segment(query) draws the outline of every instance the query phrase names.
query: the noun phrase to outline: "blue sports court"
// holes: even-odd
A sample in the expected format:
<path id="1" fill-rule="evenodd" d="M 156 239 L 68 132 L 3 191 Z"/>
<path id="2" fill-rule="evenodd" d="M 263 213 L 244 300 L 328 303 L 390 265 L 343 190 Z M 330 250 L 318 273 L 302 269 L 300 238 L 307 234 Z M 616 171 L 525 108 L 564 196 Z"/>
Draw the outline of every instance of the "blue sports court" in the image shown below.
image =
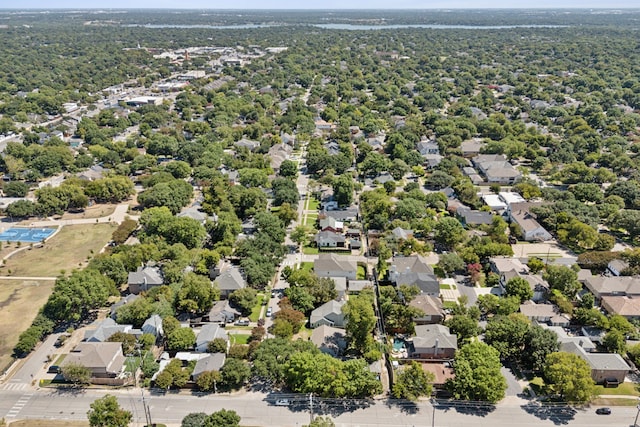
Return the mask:
<path id="1" fill-rule="evenodd" d="M 9 241 L 13 242 L 20 241 L 18 242 L 37 243 L 44 240 L 54 233 L 57 229 L 47 228 L 11 228 L 0 234 L 0 241 Z"/>

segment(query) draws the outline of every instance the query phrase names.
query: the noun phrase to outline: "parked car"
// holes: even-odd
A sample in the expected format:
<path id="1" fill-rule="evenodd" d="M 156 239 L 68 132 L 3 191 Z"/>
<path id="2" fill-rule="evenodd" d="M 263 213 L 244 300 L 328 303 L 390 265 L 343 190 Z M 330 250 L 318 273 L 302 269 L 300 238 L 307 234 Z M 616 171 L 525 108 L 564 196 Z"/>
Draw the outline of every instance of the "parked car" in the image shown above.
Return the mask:
<path id="1" fill-rule="evenodd" d="M 61 368 L 57 365 L 52 365 L 48 368 L 47 373 L 52 374 L 57 374 L 61 372 Z"/>
<path id="2" fill-rule="evenodd" d="M 290 405 L 290 401 L 287 399 L 279 399 L 275 401 L 275 406 L 288 406 Z"/>
<path id="3" fill-rule="evenodd" d="M 603 415 L 610 415 L 611 413 L 611 409 L 607 407 L 602 407 L 604 408 L 599 408 L 596 410 L 596 414 Z"/>
<path id="4" fill-rule="evenodd" d="M 270 306 L 267 310 L 266 315 L 266 317 L 271 317 L 272 313 L 272 309 Z"/>
<path id="5" fill-rule="evenodd" d="M 236 327 L 237 326 L 249 326 L 250 322 L 248 319 L 240 319 L 235 322 Z"/>

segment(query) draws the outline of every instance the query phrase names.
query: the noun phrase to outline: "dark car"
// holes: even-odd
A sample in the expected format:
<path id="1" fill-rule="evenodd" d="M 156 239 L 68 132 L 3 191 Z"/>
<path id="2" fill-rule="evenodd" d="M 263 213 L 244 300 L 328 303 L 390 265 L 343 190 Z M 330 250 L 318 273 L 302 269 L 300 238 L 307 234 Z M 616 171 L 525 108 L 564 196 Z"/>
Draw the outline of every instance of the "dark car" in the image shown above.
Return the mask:
<path id="1" fill-rule="evenodd" d="M 611 413 L 611 409 L 607 407 L 603 407 L 605 408 L 599 408 L 596 410 L 596 414 L 603 415 L 610 415 Z"/>
<path id="2" fill-rule="evenodd" d="M 59 366 L 55 365 L 52 365 L 48 368 L 47 373 L 52 374 L 57 374 L 61 372 L 61 370 Z"/>

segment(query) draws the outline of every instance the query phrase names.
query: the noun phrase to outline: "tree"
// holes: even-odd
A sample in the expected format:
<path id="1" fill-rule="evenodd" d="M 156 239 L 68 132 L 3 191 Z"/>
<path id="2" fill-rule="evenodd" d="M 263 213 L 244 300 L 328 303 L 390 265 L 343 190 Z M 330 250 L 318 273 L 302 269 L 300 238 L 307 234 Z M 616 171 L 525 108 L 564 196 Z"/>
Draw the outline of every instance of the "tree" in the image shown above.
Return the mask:
<path id="1" fill-rule="evenodd" d="M 180 327 L 167 335 L 167 348 L 172 351 L 188 350 L 192 348 L 196 341 L 196 336 L 192 329 L 187 327 Z"/>
<path id="2" fill-rule="evenodd" d="M 279 206 L 285 203 L 287 203 L 296 208 L 299 200 L 299 194 L 298 189 L 296 184 L 293 180 L 286 178 L 275 178 L 272 182 L 272 186 L 274 202 L 273 202 L 275 206 Z"/>
<path id="3" fill-rule="evenodd" d="M 507 296 L 513 296 L 518 297 L 521 303 L 525 301 L 530 300 L 533 296 L 533 291 L 529 283 L 524 278 L 520 277 L 513 277 L 506 282 L 505 289 Z"/>
<path id="4" fill-rule="evenodd" d="M 256 349 L 252 352 L 251 357 L 253 362 L 252 371 L 254 376 L 264 381 L 278 386 L 282 384 L 285 378 L 285 364 L 293 355 L 302 352 L 318 353 L 319 351 L 312 342 L 302 340 L 292 341 L 285 339 L 276 338 L 263 340 Z"/>
<path id="5" fill-rule="evenodd" d="M 455 253 L 449 253 L 447 254 L 441 254 L 437 265 L 441 267 L 444 271 L 448 273 L 452 273 L 458 271 L 464 271 L 465 267 L 465 263 L 459 255 Z"/>
<path id="6" fill-rule="evenodd" d="M 539 258 L 535 257 L 531 257 L 528 261 L 527 263 L 527 267 L 529 268 L 531 274 L 536 274 L 545 269 L 545 263 Z"/>
<path id="7" fill-rule="evenodd" d="M 90 405 L 91 409 L 87 413 L 90 427 L 127 427 L 132 420 L 133 416 L 131 412 L 121 409 L 115 396 L 107 394 L 103 397 L 96 400 Z"/>
<path id="8" fill-rule="evenodd" d="M 398 399 L 416 400 L 422 396 L 430 396 L 432 392 L 432 385 L 435 377 L 432 373 L 428 373 L 423 370 L 421 365 L 414 361 L 409 364 L 404 366 L 404 369 L 398 374 L 393 387 L 393 396 Z"/>
<path id="9" fill-rule="evenodd" d="M 241 387 L 248 379 L 251 373 L 251 368 L 246 362 L 235 358 L 227 358 L 223 366 L 220 371 L 222 383 L 227 387 L 234 389 Z"/>
<path id="10" fill-rule="evenodd" d="M 318 416 L 320 417 L 315 417 L 311 423 L 307 425 L 303 426 L 306 427 L 335 427 L 335 423 L 328 417 Z"/>
<path id="11" fill-rule="evenodd" d="M 17 218 L 15 219 L 23 218 L 27 218 L 35 215 L 37 208 L 36 204 L 29 200 L 19 200 L 8 205 L 4 213 L 11 218 Z"/>
<path id="12" fill-rule="evenodd" d="M 135 348 L 136 341 L 136 337 L 134 335 L 130 334 L 120 331 L 118 331 L 109 337 L 108 342 L 122 342 L 122 351 L 124 355 L 128 355 L 132 354 Z"/>
<path id="13" fill-rule="evenodd" d="M 575 354 L 563 352 L 555 352 L 548 355 L 546 361 L 543 372 L 545 381 L 550 391 L 560 397 L 560 399 L 570 402 L 588 402 L 594 394 L 595 390 L 595 384 L 591 377 L 591 370 L 587 362 Z"/>
<path id="14" fill-rule="evenodd" d="M 240 311 L 242 316 L 248 316 L 257 302 L 257 293 L 255 289 L 247 287 L 243 288 L 235 291 L 229 295 L 229 300 L 232 305 Z"/>
<path id="15" fill-rule="evenodd" d="M 183 418 L 181 423 L 181 427 L 203 427 L 205 421 L 207 417 L 207 414 L 203 412 L 198 412 L 196 413 L 191 413 L 187 415 Z"/>
<path id="16" fill-rule="evenodd" d="M 282 162 L 279 169 L 278 174 L 283 177 L 295 179 L 297 175 L 298 171 L 297 172 L 298 167 L 296 162 L 287 159 Z"/>
<path id="17" fill-rule="evenodd" d="M 465 236 L 465 230 L 458 220 L 452 217 L 444 217 L 437 222 L 434 228 L 434 237 L 437 242 L 444 245 L 449 248 L 453 248 L 455 245 L 463 240 Z"/>
<path id="18" fill-rule="evenodd" d="M 524 364 L 536 372 L 541 372 L 544 366 L 547 356 L 552 353 L 558 351 L 559 347 L 558 338 L 555 332 L 537 325 L 531 325 L 525 336 L 524 343 L 524 349 L 521 354 L 521 358 Z"/>
<path id="19" fill-rule="evenodd" d="M 90 383 L 91 375 L 90 369 L 81 364 L 75 363 L 67 363 L 62 366 L 62 374 L 65 380 L 73 383 L 77 385 L 85 385 Z"/>
<path id="20" fill-rule="evenodd" d="M 196 380 L 196 384 L 200 390 L 208 392 L 211 391 L 216 391 L 217 387 L 217 384 L 221 383 L 222 379 L 220 372 L 216 371 L 205 371 L 200 374 Z"/>
<path id="21" fill-rule="evenodd" d="M 606 348 L 608 352 L 613 353 L 624 354 L 626 350 L 626 342 L 624 334 L 618 330 L 612 329 L 605 334 L 602 340 L 602 345 Z"/>
<path id="22" fill-rule="evenodd" d="M 208 416 L 203 425 L 203 427 L 239 427 L 241 418 L 235 411 L 222 409 L 215 412 Z"/>
<path id="23" fill-rule="evenodd" d="M 340 206 L 349 206 L 353 202 L 354 182 L 353 177 L 347 174 L 345 174 L 340 176 L 334 180 L 333 185 L 334 198 Z"/>
<path id="24" fill-rule="evenodd" d="M 454 367 L 455 378 L 447 380 L 446 386 L 456 399 L 460 399 L 476 401 L 487 401 L 491 403 L 496 403 L 504 397 L 507 386 L 506 381 L 500 370 L 502 366 L 500 362 L 499 352 L 487 344 L 480 342 L 473 342 L 466 345 L 456 352 Z"/>
<path id="25" fill-rule="evenodd" d="M 543 275 L 543 279 L 549 283 L 551 289 L 557 289 L 570 300 L 574 298 L 576 294 L 581 287 L 581 285 L 577 280 L 577 273 L 569 267 L 562 265 L 548 265 L 544 274 Z"/>
<path id="26" fill-rule="evenodd" d="M 454 315 L 446 321 L 446 326 L 450 328 L 450 332 L 456 335 L 458 339 L 461 343 L 469 340 L 479 334 L 481 330 L 476 319 L 474 319 L 466 315 Z"/>
<path id="27" fill-rule="evenodd" d="M 530 321 L 521 314 L 514 313 L 507 317 L 499 316 L 493 318 L 487 325 L 485 333 L 485 342 L 498 350 L 502 359 L 517 359 L 520 355 L 524 346 L 526 334 L 529 330 Z"/>
<path id="28" fill-rule="evenodd" d="M 283 224 L 287 226 L 298 218 L 298 212 L 290 204 L 285 202 L 280 207 L 276 212 L 277 217 L 280 219 Z"/>
<path id="29" fill-rule="evenodd" d="M 198 275 L 191 272 L 185 275 L 182 285 L 177 294 L 177 309 L 187 312 L 194 313 L 201 313 L 210 309 L 213 302 L 217 297 L 217 289 L 213 287 L 211 282 L 207 277 Z"/>
<path id="30" fill-rule="evenodd" d="M 351 297 L 343 307 L 343 311 L 345 315 L 346 323 L 345 331 L 350 348 L 354 350 L 357 354 L 363 355 L 369 350 L 373 343 L 373 338 L 372 334 L 376 323 L 376 317 L 374 312 L 372 295 L 362 293 L 357 296 Z"/>
<path id="31" fill-rule="evenodd" d="M 29 186 L 27 183 L 20 181 L 11 181 L 4 184 L 2 189 L 6 197 L 25 197 L 29 190 Z"/>
<path id="32" fill-rule="evenodd" d="M 292 231 L 290 235 L 291 240 L 300 246 L 304 246 L 308 242 L 309 238 L 309 229 L 304 225 L 297 225 Z"/>
<path id="33" fill-rule="evenodd" d="M 210 353 L 226 353 L 227 351 L 227 347 L 228 341 L 223 338 L 216 338 L 214 339 L 208 343 L 207 347 L 207 351 Z"/>

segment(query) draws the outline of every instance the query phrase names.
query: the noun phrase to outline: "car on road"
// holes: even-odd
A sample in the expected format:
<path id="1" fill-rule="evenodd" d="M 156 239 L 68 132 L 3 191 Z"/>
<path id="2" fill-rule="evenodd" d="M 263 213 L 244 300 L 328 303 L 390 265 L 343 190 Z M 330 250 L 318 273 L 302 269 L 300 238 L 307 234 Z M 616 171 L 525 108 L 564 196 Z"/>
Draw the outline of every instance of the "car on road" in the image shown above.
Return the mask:
<path id="1" fill-rule="evenodd" d="M 611 409 L 607 407 L 602 407 L 604 408 L 599 408 L 596 410 L 596 414 L 601 415 L 610 415 L 611 413 Z"/>
<path id="2" fill-rule="evenodd" d="M 290 403 L 289 399 L 279 399 L 275 401 L 275 406 L 289 406 L 290 404 Z"/>
<path id="3" fill-rule="evenodd" d="M 266 312 L 266 317 L 271 317 L 272 313 L 272 309 L 273 308 L 269 307 Z"/>
<path id="4" fill-rule="evenodd" d="M 239 326 L 249 326 L 250 322 L 248 319 L 238 319 L 240 320 L 236 321 L 234 325 Z"/>
<path id="5" fill-rule="evenodd" d="M 48 368 L 47 373 L 52 374 L 57 374 L 61 372 L 61 368 L 57 365 L 52 365 Z"/>

